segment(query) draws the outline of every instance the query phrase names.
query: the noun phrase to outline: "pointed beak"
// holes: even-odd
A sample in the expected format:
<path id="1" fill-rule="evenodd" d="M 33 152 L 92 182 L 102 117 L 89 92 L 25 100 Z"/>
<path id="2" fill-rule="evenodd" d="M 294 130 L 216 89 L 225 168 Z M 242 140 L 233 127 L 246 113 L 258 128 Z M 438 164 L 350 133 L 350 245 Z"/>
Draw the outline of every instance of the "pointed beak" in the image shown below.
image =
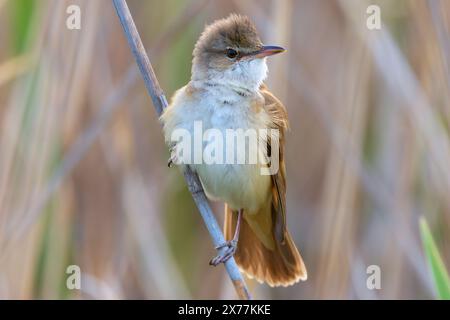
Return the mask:
<path id="1" fill-rule="evenodd" d="M 283 48 L 278 46 L 263 46 L 262 48 L 254 53 L 253 52 L 253 57 L 256 58 L 262 58 L 274 55 L 280 53 L 287 51 Z"/>

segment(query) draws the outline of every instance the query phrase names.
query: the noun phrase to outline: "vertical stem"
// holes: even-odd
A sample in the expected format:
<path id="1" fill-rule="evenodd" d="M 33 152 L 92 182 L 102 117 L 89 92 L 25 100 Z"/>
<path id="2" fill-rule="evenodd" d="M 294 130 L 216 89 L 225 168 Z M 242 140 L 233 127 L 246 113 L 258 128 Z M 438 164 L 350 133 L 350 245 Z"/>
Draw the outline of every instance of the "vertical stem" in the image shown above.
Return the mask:
<path id="1" fill-rule="evenodd" d="M 148 92 L 152 100 L 159 117 L 163 111 L 168 105 L 167 100 L 160 86 L 142 42 L 126 2 L 125 0 L 113 0 L 114 5 L 118 16 L 123 27 L 126 38 L 138 65 L 146 86 Z M 210 207 L 197 174 L 192 171 L 187 165 L 183 173 L 189 189 L 208 230 L 215 246 L 219 246 L 226 241 Z M 233 257 L 225 263 L 225 267 L 240 299 L 251 299 L 249 292 L 235 261 Z M 221 249 L 226 251 L 226 248 Z"/>

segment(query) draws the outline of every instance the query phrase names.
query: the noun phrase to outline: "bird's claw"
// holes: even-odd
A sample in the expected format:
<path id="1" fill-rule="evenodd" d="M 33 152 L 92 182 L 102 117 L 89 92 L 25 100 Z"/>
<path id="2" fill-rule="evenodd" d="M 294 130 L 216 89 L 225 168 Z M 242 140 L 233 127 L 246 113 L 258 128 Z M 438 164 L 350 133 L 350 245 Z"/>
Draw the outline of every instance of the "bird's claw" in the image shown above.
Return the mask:
<path id="1" fill-rule="evenodd" d="M 171 148 L 170 151 L 171 155 L 169 159 L 168 160 L 167 164 L 170 169 L 173 165 L 173 164 L 177 164 L 178 163 L 178 159 L 176 155 L 175 148 Z"/>
<path id="2" fill-rule="evenodd" d="M 223 244 L 216 247 L 217 250 L 219 250 L 226 247 L 226 250 L 222 253 L 219 254 L 211 260 L 209 264 L 213 266 L 216 266 L 222 263 L 224 263 L 228 261 L 235 253 L 237 249 L 237 241 L 235 240 L 230 240 L 232 241 L 228 241 Z"/>

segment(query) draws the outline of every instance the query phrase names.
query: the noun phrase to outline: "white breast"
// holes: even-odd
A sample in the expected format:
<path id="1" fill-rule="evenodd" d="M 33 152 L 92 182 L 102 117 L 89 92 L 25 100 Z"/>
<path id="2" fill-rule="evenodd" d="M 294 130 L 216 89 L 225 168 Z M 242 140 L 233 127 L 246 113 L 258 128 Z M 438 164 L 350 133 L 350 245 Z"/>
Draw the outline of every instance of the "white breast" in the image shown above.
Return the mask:
<path id="1" fill-rule="evenodd" d="M 255 97 L 244 97 L 225 86 L 204 87 L 198 94 L 187 96 L 183 89 L 175 96 L 170 108 L 162 117 L 164 124 L 166 139 L 172 130 L 180 127 L 189 130 L 193 136 L 193 121 L 202 121 L 203 131 L 212 128 L 220 130 L 225 138 L 227 129 L 263 129 L 267 127 L 270 120 L 266 112 L 261 108 L 258 113 L 250 106 Z M 261 164 L 203 164 L 193 165 L 201 180 L 206 193 L 209 198 L 226 202 L 232 209 L 237 210 L 242 208 L 254 213 L 264 204 L 267 199 L 271 183 L 270 176 L 262 175 L 260 170 Z M 266 150 L 255 150 L 253 145 L 245 152 L 262 152 Z"/>

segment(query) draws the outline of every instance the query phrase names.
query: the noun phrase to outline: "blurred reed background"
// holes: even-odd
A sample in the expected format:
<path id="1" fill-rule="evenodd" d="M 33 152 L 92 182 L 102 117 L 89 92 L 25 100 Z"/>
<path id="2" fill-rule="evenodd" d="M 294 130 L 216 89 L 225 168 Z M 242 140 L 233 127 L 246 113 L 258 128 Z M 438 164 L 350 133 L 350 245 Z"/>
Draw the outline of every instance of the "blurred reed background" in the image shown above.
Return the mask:
<path id="1" fill-rule="evenodd" d="M 435 292 L 420 240 L 418 220 L 421 215 L 427 219 L 445 264 L 450 267 L 450 2 L 445 0 L 350 0 L 332 1 L 286 0 L 282 1 L 128 0 L 129 6 L 163 88 L 168 97 L 189 80 L 193 46 L 205 24 L 234 12 L 249 15 L 255 22 L 265 43 L 288 47 L 287 53 L 269 61 L 269 86 L 288 108 L 292 129 L 287 138 L 287 161 L 288 183 L 287 204 L 288 224 L 308 266 L 309 280 L 289 288 L 272 288 L 248 281 L 255 298 L 294 299 L 323 298 L 356 299 L 435 298 Z M 222 267 L 214 268 L 207 266 L 215 251 L 178 169 L 166 167 L 168 155 L 156 117 L 110 0 L 0 0 L 0 298 L 84 298 L 235 298 L 234 291 Z M 366 29 L 367 5 L 379 4 L 384 25 L 378 32 Z M 77 3 L 82 11 L 81 31 L 66 29 L 66 7 Z M 66 289 L 66 266 L 78 264 L 82 272 L 82 290 Z M 381 266 L 381 290 L 366 289 L 366 267 L 373 264 Z M 223 218 L 222 204 L 212 205 L 220 222 Z"/>

